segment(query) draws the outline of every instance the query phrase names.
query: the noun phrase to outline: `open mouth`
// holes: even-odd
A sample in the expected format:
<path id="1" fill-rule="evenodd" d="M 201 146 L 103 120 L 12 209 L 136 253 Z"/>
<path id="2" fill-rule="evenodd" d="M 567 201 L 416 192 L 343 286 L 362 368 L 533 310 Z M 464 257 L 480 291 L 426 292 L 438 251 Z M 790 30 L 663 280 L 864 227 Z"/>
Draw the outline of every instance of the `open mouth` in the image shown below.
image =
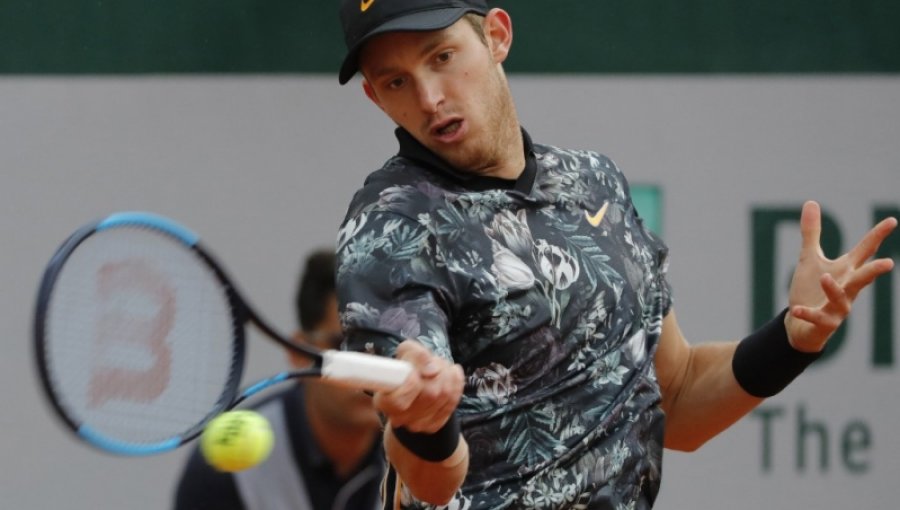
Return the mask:
<path id="1" fill-rule="evenodd" d="M 455 120 L 436 130 L 439 135 L 450 135 L 456 133 L 460 128 L 463 123 L 459 120 Z"/>
<path id="2" fill-rule="evenodd" d="M 437 142 L 447 144 L 459 142 L 465 135 L 467 128 L 464 119 L 457 117 L 446 119 L 439 123 L 435 123 L 431 130 L 431 134 Z"/>

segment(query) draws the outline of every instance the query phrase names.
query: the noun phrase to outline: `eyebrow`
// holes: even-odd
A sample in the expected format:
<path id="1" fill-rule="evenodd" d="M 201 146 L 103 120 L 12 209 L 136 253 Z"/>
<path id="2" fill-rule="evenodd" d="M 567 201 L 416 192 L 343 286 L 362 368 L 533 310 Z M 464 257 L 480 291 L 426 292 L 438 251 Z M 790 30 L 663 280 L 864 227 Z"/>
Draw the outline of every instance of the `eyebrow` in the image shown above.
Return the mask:
<path id="1" fill-rule="evenodd" d="M 445 30 L 441 30 L 430 37 L 419 53 L 419 57 L 426 55 L 442 44 L 451 37 L 447 35 Z M 394 67 L 388 66 L 379 68 L 372 72 L 372 79 L 376 79 L 386 75 L 391 74 L 398 70 Z"/>

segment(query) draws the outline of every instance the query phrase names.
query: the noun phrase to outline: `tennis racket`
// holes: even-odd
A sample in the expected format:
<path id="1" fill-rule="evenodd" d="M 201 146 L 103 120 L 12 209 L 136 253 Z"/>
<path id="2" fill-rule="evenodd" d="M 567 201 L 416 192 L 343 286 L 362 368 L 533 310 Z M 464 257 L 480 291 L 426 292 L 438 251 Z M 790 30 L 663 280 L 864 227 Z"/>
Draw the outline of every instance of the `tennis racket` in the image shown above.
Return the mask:
<path id="1" fill-rule="evenodd" d="M 37 296 L 34 327 L 35 353 L 42 385 L 56 413 L 79 438 L 104 451 L 122 455 L 150 455 L 170 451 L 197 437 L 212 418 L 275 384 L 299 377 L 315 377 L 367 390 L 386 390 L 400 385 L 412 369 L 407 362 L 363 353 L 316 349 L 291 342 L 261 319 L 239 292 L 218 262 L 202 247 L 196 234 L 170 219 L 150 213 L 122 211 L 76 230 L 57 250 L 45 270 Z M 282 346 L 314 360 L 311 369 L 282 372 L 243 389 L 239 388 L 244 365 L 246 328 L 248 323 Z"/>

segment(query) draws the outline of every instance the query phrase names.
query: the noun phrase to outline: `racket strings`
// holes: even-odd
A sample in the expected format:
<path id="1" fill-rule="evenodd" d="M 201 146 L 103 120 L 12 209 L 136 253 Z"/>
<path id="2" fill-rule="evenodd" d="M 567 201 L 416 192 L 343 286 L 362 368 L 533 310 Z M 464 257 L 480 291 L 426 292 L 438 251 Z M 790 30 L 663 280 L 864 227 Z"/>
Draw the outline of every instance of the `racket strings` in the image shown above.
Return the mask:
<path id="1" fill-rule="evenodd" d="M 241 366 L 232 342 L 240 336 L 223 284 L 192 249 L 156 230 L 132 227 L 115 227 L 89 236 L 68 256 L 54 286 L 46 319 L 45 351 L 50 383 L 60 404 L 75 421 L 108 438 L 126 443 L 141 444 L 158 442 L 191 431 L 224 399 L 223 388 L 238 377 Z"/>

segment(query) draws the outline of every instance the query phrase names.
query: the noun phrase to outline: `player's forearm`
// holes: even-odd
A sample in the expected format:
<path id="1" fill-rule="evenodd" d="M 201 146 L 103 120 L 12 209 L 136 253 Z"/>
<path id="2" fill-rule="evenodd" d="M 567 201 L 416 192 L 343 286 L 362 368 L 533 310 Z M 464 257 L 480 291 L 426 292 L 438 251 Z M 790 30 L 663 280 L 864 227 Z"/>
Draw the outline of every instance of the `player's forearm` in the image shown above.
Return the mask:
<path id="1" fill-rule="evenodd" d="M 389 425 L 385 432 L 384 442 L 385 450 L 389 460 L 396 470 L 399 477 L 417 499 L 436 505 L 443 505 L 448 503 L 462 484 L 468 471 L 469 455 L 468 447 L 465 439 L 461 437 L 456 449 L 448 458 L 438 462 L 427 461 L 417 456 L 399 442 L 394 435 Z"/>
<path id="2" fill-rule="evenodd" d="M 665 447 L 677 450 L 693 451 L 740 419 L 761 403 L 763 399 L 752 396 L 742 389 L 735 378 L 730 365 L 738 342 L 700 344 L 691 348 L 688 361 L 677 391 L 664 400 L 663 407 L 667 414 L 666 421 Z"/>

